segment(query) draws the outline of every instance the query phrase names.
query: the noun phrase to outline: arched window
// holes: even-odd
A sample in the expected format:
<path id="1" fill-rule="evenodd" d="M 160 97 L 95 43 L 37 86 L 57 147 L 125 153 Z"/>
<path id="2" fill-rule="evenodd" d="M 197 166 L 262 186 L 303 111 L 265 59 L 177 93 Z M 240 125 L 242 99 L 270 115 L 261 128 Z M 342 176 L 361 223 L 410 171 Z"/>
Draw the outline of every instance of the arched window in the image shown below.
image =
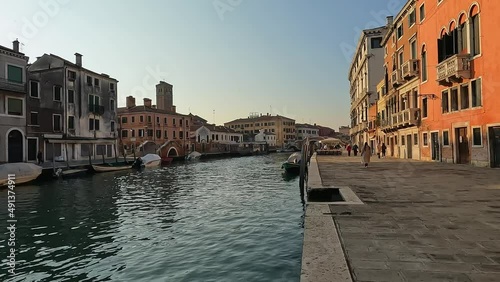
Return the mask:
<path id="1" fill-rule="evenodd" d="M 464 12 L 459 16 L 458 21 L 458 29 L 457 27 L 458 33 L 458 49 L 459 53 L 463 54 L 467 53 L 468 47 L 468 41 L 467 43 L 468 37 L 467 26 L 466 24 L 467 20 L 467 16 Z"/>
<path id="2" fill-rule="evenodd" d="M 471 7 L 470 12 L 469 25 L 470 23 L 470 39 L 471 55 L 475 56 L 480 54 L 480 31 L 479 12 L 479 8 L 477 4 L 476 4 Z"/>
<path id="3" fill-rule="evenodd" d="M 424 45 L 422 46 L 421 59 L 421 78 L 422 82 L 427 81 L 427 61 L 426 46 Z"/>

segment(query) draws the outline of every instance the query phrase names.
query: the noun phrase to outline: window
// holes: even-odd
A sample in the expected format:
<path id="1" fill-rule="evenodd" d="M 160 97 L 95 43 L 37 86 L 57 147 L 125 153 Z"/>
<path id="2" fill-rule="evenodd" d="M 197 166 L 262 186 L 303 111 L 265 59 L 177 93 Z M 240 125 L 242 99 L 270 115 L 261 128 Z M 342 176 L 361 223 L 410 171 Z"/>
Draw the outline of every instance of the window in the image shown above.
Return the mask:
<path id="1" fill-rule="evenodd" d="M 427 98 L 423 98 L 422 101 L 422 116 L 423 118 L 427 118 L 428 116 L 428 102 Z"/>
<path id="2" fill-rule="evenodd" d="M 173 131 L 173 139 L 176 139 L 176 133 L 177 132 Z"/>
<path id="3" fill-rule="evenodd" d="M 68 99 L 67 97 L 68 103 L 74 103 L 74 90 L 68 90 Z"/>
<path id="4" fill-rule="evenodd" d="M 53 91 L 53 100 L 56 101 L 60 102 L 61 101 L 62 91 L 62 87 L 60 86 L 54 86 Z"/>
<path id="5" fill-rule="evenodd" d="M 76 78 L 76 72 L 69 70 L 68 71 L 68 79 L 71 80 L 75 80 Z"/>
<path id="6" fill-rule="evenodd" d="M 480 36 L 479 32 L 480 28 L 479 23 L 479 15 L 477 14 L 470 18 L 470 28 L 471 38 L 470 36 L 471 44 L 471 55 L 474 56 L 479 55 L 481 50 L 480 49 Z"/>
<path id="7" fill-rule="evenodd" d="M 23 100 L 21 99 L 10 97 L 8 97 L 7 100 L 7 114 L 10 115 L 23 116 L 24 113 L 23 108 Z"/>
<path id="8" fill-rule="evenodd" d="M 419 140 L 418 135 L 419 134 L 415 133 L 413 134 L 414 144 L 414 145 L 418 145 L 419 142 L 417 141 Z"/>
<path id="9" fill-rule="evenodd" d="M 39 82 L 35 81 L 30 81 L 30 97 L 39 98 L 40 98 L 39 93 Z"/>
<path id="10" fill-rule="evenodd" d="M 400 69 L 401 67 L 404 62 L 404 52 L 402 51 L 404 51 L 402 48 L 398 55 L 398 61 L 399 59 L 398 64 Z"/>
<path id="11" fill-rule="evenodd" d="M 160 117 L 156 117 L 156 123 L 159 124 L 160 124 Z"/>
<path id="12" fill-rule="evenodd" d="M 87 84 L 88 86 L 92 86 L 93 85 L 92 82 L 93 81 L 92 77 L 88 76 L 87 77 Z"/>
<path id="13" fill-rule="evenodd" d="M 129 130 L 131 131 L 131 137 L 135 137 L 135 130 L 133 129 Z"/>
<path id="14" fill-rule="evenodd" d="M 156 138 L 159 138 L 157 139 L 161 138 L 161 130 L 156 130 Z"/>
<path id="15" fill-rule="evenodd" d="M 167 117 L 165 117 L 164 120 L 164 124 L 167 124 Z"/>
<path id="16" fill-rule="evenodd" d="M 30 124 L 33 125 L 39 125 L 38 116 L 38 112 L 31 112 L 30 119 Z"/>
<path id="17" fill-rule="evenodd" d="M 143 123 L 144 121 L 144 117 L 142 114 L 140 117 L 140 123 Z"/>
<path id="18" fill-rule="evenodd" d="M 121 133 L 121 137 L 126 138 L 128 137 L 128 130 L 122 130 Z"/>
<path id="19" fill-rule="evenodd" d="M 189 125 L 189 120 L 186 120 L 185 125 L 187 128 Z"/>
<path id="20" fill-rule="evenodd" d="M 478 79 L 471 82 L 471 97 L 472 107 L 477 107 L 482 105 L 481 102 L 481 79 Z"/>
<path id="21" fill-rule="evenodd" d="M 416 22 L 416 10 L 413 10 L 409 15 L 408 17 L 409 21 L 409 25 L 410 27 L 414 25 Z"/>
<path id="22" fill-rule="evenodd" d="M 89 129 L 90 131 L 94 130 L 94 124 L 95 126 L 94 119 L 90 118 L 89 121 Z"/>
<path id="23" fill-rule="evenodd" d="M 74 116 L 68 116 L 68 129 L 72 130 L 76 128 L 74 126 L 75 120 Z"/>
<path id="24" fill-rule="evenodd" d="M 443 146 L 448 146 L 450 145 L 449 140 L 449 132 L 447 131 L 443 131 Z"/>
<path id="25" fill-rule="evenodd" d="M 473 138 L 473 146 L 482 146 L 482 141 L 481 128 L 479 127 L 474 127 L 476 128 L 472 128 Z"/>
<path id="26" fill-rule="evenodd" d="M 114 132 L 115 130 L 115 122 L 113 121 L 110 122 L 111 132 Z"/>
<path id="27" fill-rule="evenodd" d="M 465 109 L 469 108 L 469 85 L 467 84 L 463 84 L 465 85 L 461 85 L 460 90 L 460 101 L 461 109 Z"/>
<path id="28" fill-rule="evenodd" d="M 110 83 L 110 90 L 113 91 L 115 90 L 115 86 L 114 83 Z"/>
<path id="29" fill-rule="evenodd" d="M 426 51 L 422 52 L 422 63 L 421 61 L 422 67 L 422 71 L 421 69 L 422 77 L 422 82 L 427 81 L 427 62 Z"/>
<path id="30" fill-rule="evenodd" d="M 115 101 L 112 99 L 110 99 L 110 111 L 113 112 L 115 111 Z"/>
<path id="31" fill-rule="evenodd" d="M 460 26 L 459 24 L 458 33 L 458 41 L 459 47 L 458 45 L 458 50 L 461 51 L 467 50 L 467 44 L 468 36 L 466 22 L 464 21 Z M 463 52 L 466 53 L 468 52 Z"/>
<path id="32" fill-rule="evenodd" d="M 183 121 L 181 118 L 179 121 L 179 124 L 182 128 L 183 122 Z"/>
<path id="33" fill-rule="evenodd" d="M 423 146 L 426 146 L 424 147 L 428 146 L 428 133 L 423 133 Z"/>
<path id="34" fill-rule="evenodd" d="M 176 119 L 173 119 L 173 126 L 176 126 Z M 245 127 L 247 127 L 247 125 Z M 174 136 L 175 136 L 175 135 Z M 174 137 L 175 138 L 175 137 Z"/>
<path id="35" fill-rule="evenodd" d="M 95 122 L 94 129 L 94 130 L 99 131 L 100 129 L 100 120 L 98 119 L 94 119 L 94 124 Z"/>
<path id="36" fill-rule="evenodd" d="M 131 119 L 131 123 L 135 123 L 135 116 L 132 116 Z"/>
<path id="37" fill-rule="evenodd" d="M 152 137 L 153 137 L 154 131 L 153 133 L 153 129 L 148 129 L 147 132 L 147 136 Z"/>
<path id="38" fill-rule="evenodd" d="M 100 82 L 99 79 L 95 78 L 94 80 L 94 84 L 97 88 L 98 87 L 100 86 Z"/>
<path id="39" fill-rule="evenodd" d="M 451 111 L 458 111 L 459 107 L 458 106 L 458 88 L 454 88 L 452 89 L 451 90 Z"/>
<path id="40" fill-rule="evenodd" d="M 403 145 L 404 147 L 405 143 L 405 136 L 401 136 L 401 145 Z"/>
<path id="41" fill-rule="evenodd" d="M 147 117 L 147 122 L 150 123 L 152 122 L 152 117 L 150 116 Z"/>
<path id="42" fill-rule="evenodd" d="M 397 35 L 398 41 L 403 35 L 403 24 L 400 24 L 397 28 Z"/>
<path id="43" fill-rule="evenodd" d="M 61 115 L 57 114 L 53 114 L 53 130 L 54 132 L 58 132 L 61 131 L 61 126 L 62 128 L 61 121 Z"/>
<path id="44" fill-rule="evenodd" d="M 420 22 L 422 22 L 425 18 L 425 4 L 422 4 L 419 9 L 420 15 Z"/>
<path id="45" fill-rule="evenodd" d="M 417 59 L 417 43 L 415 38 L 413 38 L 410 42 L 411 59 Z"/>
<path id="46" fill-rule="evenodd" d="M 121 120 L 122 125 L 123 124 L 127 123 L 127 117 L 122 117 Z"/>
<path id="47" fill-rule="evenodd" d="M 7 78 L 9 82 L 22 83 L 23 83 L 23 69 L 20 67 L 15 66 L 11 65 L 7 65 Z"/>
<path id="48" fill-rule="evenodd" d="M 100 129 L 100 123 L 99 119 L 94 119 L 90 118 L 89 121 L 89 130 L 92 131 L 92 130 L 99 131 Z"/>
<path id="49" fill-rule="evenodd" d="M 371 48 L 374 49 L 383 47 L 381 45 L 382 38 L 381 37 L 377 37 L 375 38 L 371 38 Z"/>
<path id="50" fill-rule="evenodd" d="M 442 93 L 442 113 L 446 113 L 449 112 L 449 99 L 448 90 L 444 90 Z"/>
<path id="51" fill-rule="evenodd" d="M 144 137 L 144 129 L 139 129 L 138 132 L 138 136 L 140 137 Z"/>
<path id="52" fill-rule="evenodd" d="M 164 132 L 164 138 L 167 139 L 168 139 L 168 132 L 166 129 Z"/>

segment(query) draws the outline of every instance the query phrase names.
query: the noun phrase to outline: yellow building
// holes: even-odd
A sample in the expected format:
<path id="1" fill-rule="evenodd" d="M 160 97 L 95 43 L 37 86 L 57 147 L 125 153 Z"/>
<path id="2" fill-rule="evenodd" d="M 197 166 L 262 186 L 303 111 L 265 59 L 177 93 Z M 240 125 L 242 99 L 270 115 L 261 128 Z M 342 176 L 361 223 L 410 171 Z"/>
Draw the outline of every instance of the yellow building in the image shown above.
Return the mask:
<path id="1" fill-rule="evenodd" d="M 294 142 L 296 137 L 295 128 L 295 120 L 282 116 L 277 115 L 275 116 L 269 114 L 265 115 L 251 114 L 248 118 L 244 118 L 231 121 L 224 124 L 227 127 L 242 133 L 246 136 L 253 136 L 259 133 L 261 129 L 265 132 L 275 133 L 276 137 L 276 147 L 284 147 L 286 143 Z"/>

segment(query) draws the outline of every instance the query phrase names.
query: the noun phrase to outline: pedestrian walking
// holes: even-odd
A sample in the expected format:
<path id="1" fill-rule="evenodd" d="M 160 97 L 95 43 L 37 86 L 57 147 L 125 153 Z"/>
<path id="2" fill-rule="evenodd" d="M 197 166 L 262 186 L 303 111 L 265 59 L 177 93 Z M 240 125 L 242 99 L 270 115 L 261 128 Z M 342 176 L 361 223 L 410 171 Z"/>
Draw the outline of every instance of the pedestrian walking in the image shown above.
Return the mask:
<path id="1" fill-rule="evenodd" d="M 367 168 L 369 163 L 370 163 L 371 152 L 371 148 L 366 141 L 361 152 L 362 160 L 363 164 L 364 162 L 364 167 Z"/>
<path id="2" fill-rule="evenodd" d="M 354 145 L 352 148 L 354 155 L 355 156 L 357 156 L 358 152 L 358 146 L 359 145 L 355 144 Z"/>
<path id="3" fill-rule="evenodd" d="M 352 148 L 350 144 L 348 144 L 346 148 L 348 155 L 349 157 L 351 154 L 351 152 Z"/>
<path id="4" fill-rule="evenodd" d="M 382 151 L 382 157 L 385 158 L 386 154 L 386 150 L 387 148 L 385 144 L 386 143 L 382 143 L 382 149 L 381 147 Z"/>
<path id="5" fill-rule="evenodd" d="M 377 146 L 377 155 L 380 160 L 381 157 L 381 153 L 382 147 L 380 143 L 378 143 Z"/>

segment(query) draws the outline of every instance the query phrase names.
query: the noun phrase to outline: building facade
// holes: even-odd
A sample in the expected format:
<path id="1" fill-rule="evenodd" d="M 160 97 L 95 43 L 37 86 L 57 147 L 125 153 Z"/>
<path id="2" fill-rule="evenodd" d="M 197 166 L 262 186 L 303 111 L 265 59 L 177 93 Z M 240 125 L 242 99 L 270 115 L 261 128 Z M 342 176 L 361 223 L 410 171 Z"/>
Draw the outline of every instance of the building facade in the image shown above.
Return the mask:
<path id="1" fill-rule="evenodd" d="M 259 133 L 256 135 L 255 136 L 255 142 L 265 142 L 271 147 L 276 147 L 276 135 L 273 133 L 269 132 L 265 132 L 265 131 L 261 129 Z"/>
<path id="2" fill-rule="evenodd" d="M 350 134 L 350 127 L 348 126 L 340 126 L 338 132 L 343 135 L 349 136 Z M 323 136 L 322 134 L 321 136 Z"/>
<path id="3" fill-rule="evenodd" d="M 36 159 L 36 152 L 32 155 L 28 155 L 27 148 L 29 142 L 26 138 L 26 96 L 27 90 L 26 86 L 27 78 L 27 65 L 29 58 L 19 51 L 19 43 L 16 39 L 13 43 L 12 49 L 0 45 L 0 142 L 0 163 L 13 162 L 24 162 L 31 158 Z"/>
<path id="4" fill-rule="evenodd" d="M 308 124 L 295 124 L 296 138 L 296 140 L 303 140 L 307 138 L 308 137 L 319 137 L 319 128 L 316 126 Z"/>
<path id="5" fill-rule="evenodd" d="M 268 114 L 266 115 L 262 115 L 253 114 L 247 118 L 234 120 L 223 125 L 245 135 L 251 135 L 252 137 L 262 129 L 266 132 L 274 133 L 276 136 L 276 146 L 283 148 L 286 144 L 293 143 L 296 138 L 295 120 L 279 115 L 273 116 Z"/>
<path id="6" fill-rule="evenodd" d="M 190 135 L 190 127 L 192 124 L 192 115 L 185 115 L 171 111 L 175 107 L 167 107 L 171 110 L 158 109 L 158 105 L 153 105 L 151 99 L 144 98 L 144 105 L 136 105 L 134 96 L 128 96 L 126 102 L 126 107 L 118 108 L 119 127 L 120 139 L 120 150 L 127 155 L 135 153 L 139 154 L 156 153 L 160 147 L 164 147 L 166 156 L 184 156 L 191 146 Z M 157 97 L 164 94 L 162 90 Z M 157 87 L 157 91 L 162 88 Z"/>
<path id="7" fill-rule="evenodd" d="M 420 12 L 419 51 L 424 71 L 421 77 L 422 126 L 421 127 L 422 159 L 427 160 L 495 167 L 500 167 L 500 113 L 497 108 L 500 102 L 497 92 L 500 88 L 496 75 L 500 72 L 498 46 L 493 29 L 498 25 L 499 2 L 483 0 L 430 1 L 418 0 L 417 7 Z"/>
<path id="8" fill-rule="evenodd" d="M 419 144 L 419 134 L 420 116 L 419 101 L 420 65 L 418 57 L 418 29 L 416 1 L 409 0 L 395 18 L 388 17 L 389 30 L 382 41 L 384 52 L 384 84 L 381 96 L 384 101 L 383 106 L 377 109 L 377 113 L 380 117 L 381 123 L 381 128 L 385 135 L 381 141 L 385 143 L 391 156 L 408 159 L 420 159 Z"/>
<path id="9" fill-rule="evenodd" d="M 116 144 L 117 136 L 116 128 L 117 122 L 116 104 L 117 98 L 117 80 L 105 74 L 92 71 L 82 66 L 82 55 L 76 53 L 74 63 L 52 54 L 45 54 L 37 59 L 28 69 L 29 78 L 27 110 L 28 146 L 28 156 L 30 161 L 34 160 L 37 151 L 42 150 L 44 160 L 68 161 L 73 160 L 86 160 L 90 158 L 113 157 L 117 154 Z"/>
<path id="10" fill-rule="evenodd" d="M 384 52 L 381 43 L 387 31 L 387 27 L 383 26 L 378 28 L 364 30 L 361 35 L 349 70 L 348 77 L 350 84 L 350 99 L 351 103 L 350 112 L 351 126 L 350 133 L 352 141 L 359 145 L 368 140 L 368 108 L 375 102 L 376 96 L 376 86 L 383 77 L 383 72 Z"/>

